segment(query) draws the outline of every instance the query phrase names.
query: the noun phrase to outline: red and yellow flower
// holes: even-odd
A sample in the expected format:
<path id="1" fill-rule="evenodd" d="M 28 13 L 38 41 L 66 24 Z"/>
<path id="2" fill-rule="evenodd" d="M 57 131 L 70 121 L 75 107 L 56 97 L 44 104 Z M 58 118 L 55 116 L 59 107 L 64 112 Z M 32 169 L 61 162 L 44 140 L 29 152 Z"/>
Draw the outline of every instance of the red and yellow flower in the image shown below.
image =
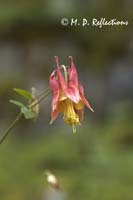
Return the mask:
<path id="1" fill-rule="evenodd" d="M 55 59 L 57 67 L 52 73 L 50 76 L 50 80 L 49 80 L 52 93 L 53 96 L 51 108 L 52 108 L 51 115 L 51 123 L 56 119 L 59 113 L 63 113 L 63 118 L 65 122 L 73 127 L 73 130 L 75 130 L 76 125 L 80 125 L 81 121 L 83 120 L 84 110 L 84 105 L 86 105 L 93 113 L 94 111 L 87 100 L 84 95 L 84 91 L 83 87 L 80 82 L 79 84 L 77 71 L 72 56 L 69 56 L 70 62 L 70 67 L 66 67 L 63 65 L 59 66 L 59 61 L 57 56 L 55 56 Z"/>

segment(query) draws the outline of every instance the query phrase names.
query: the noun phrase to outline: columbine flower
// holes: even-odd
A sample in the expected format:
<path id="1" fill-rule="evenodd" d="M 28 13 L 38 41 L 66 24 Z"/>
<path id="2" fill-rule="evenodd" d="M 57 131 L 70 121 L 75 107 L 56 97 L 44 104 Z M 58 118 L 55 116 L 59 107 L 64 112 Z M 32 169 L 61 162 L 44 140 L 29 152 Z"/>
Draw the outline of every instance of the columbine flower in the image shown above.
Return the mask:
<path id="1" fill-rule="evenodd" d="M 63 65 L 59 66 L 59 61 L 57 56 L 55 56 L 55 59 L 57 67 L 52 73 L 50 76 L 50 87 L 52 92 L 53 98 L 51 108 L 52 106 L 51 117 L 51 123 L 55 120 L 60 112 L 64 114 L 63 118 L 65 122 L 73 127 L 73 130 L 75 133 L 76 129 L 76 125 L 80 125 L 81 121 L 83 120 L 84 110 L 84 105 L 85 105 L 93 112 L 94 112 L 92 108 L 87 100 L 84 95 L 84 93 L 83 86 L 79 83 L 76 68 L 73 61 L 73 57 L 69 55 L 70 63 L 70 67 L 66 67 Z"/>

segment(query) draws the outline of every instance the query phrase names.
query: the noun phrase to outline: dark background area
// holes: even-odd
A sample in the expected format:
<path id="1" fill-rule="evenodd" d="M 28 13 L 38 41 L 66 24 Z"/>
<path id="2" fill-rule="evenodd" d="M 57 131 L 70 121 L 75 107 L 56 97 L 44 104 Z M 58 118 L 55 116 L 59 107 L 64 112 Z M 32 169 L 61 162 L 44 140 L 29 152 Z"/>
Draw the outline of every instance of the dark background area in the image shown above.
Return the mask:
<path id="1" fill-rule="evenodd" d="M 95 111 L 93 114 L 85 108 L 85 119 L 82 124 L 77 130 L 76 136 L 73 134 L 71 128 L 64 124 L 61 115 L 53 125 L 49 125 L 50 120 L 51 96 L 41 103 L 40 113 L 39 117 L 35 123 L 29 120 L 22 120 L 16 127 L 0 147 L 0 200 L 27 200 L 46 199 L 45 194 L 48 188 L 45 178 L 43 174 L 46 169 L 50 170 L 59 177 L 64 192 L 69 200 L 100 200 L 129 200 L 133 199 L 133 123 L 132 125 L 133 113 L 132 105 L 133 97 L 133 16 L 133 0 L 123 0 L 119 1 L 111 0 L 92 1 L 60 0 L 32 0 L 28 2 L 24 0 L 15 1 L 0 1 L 0 111 L 0 128 L 1 136 L 5 129 L 16 116 L 19 111 L 14 105 L 9 103 L 10 98 L 20 100 L 20 97 L 11 90 L 16 87 L 30 91 L 31 87 L 35 87 L 38 92 L 48 87 L 48 82 L 50 74 L 55 68 L 54 55 L 60 56 L 60 63 L 65 65 L 69 64 L 68 56 L 73 55 L 80 79 L 85 89 L 85 94 Z M 70 23 L 66 26 L 61 25 L 61 18 L 68 18 L 69 23 L 72 17 L 81 20 L 85 18 L 89 20 L 96 18 L 100 20 L 103 16 L 108 20 L 113 19 L 121 20 L 130 22 L 128 26 L 103 26 L 103 28 L 95 27 L 70 26 Z"/>

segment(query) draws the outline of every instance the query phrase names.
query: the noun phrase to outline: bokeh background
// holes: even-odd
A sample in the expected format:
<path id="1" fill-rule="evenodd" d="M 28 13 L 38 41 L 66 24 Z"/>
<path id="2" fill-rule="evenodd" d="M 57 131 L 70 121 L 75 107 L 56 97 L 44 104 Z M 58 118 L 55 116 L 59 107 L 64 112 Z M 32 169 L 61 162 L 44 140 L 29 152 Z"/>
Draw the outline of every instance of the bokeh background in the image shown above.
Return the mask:
<path id="1" fill-rule="evenodd" d="M 29 1 L 21 0 L 4 1 L 0 0 L 0 132 L 2 136 L 4 130 L 16 116 L 19 111 L 14 105 L 9 103 L 9 99 L 15 99 L 20 100 L 19 95 L 15 94 L 12 89 L 16 87 L 30 91 L 31 87 L 35 87 L 38 92 L 48 87 L 48 83 L 49 75 L 55 67 L 54 55 L 60 56 L 60 64 L 69 65 L 68 55 L 73 55 L 80 79 L 85 88 L 85 95 L 90 101 L 96 113 L 92 113 L 85 108 L 85 119 L 81 126 L 77 129 L 77 135 L 73 134 L 71 128 L 64 124 L 61 115 L 53 125 L 49 125 L 50 117 L 51 95 L 41 104 L 40 115 L 36 122 L 23 120 L 19 123 L 0 147 L 0 200 L 57 200 L 65 198 L 57 195 L 47 197 L 46 193 L 50 190 L 44 174 L 44 170 L 50 170 L 59 178 L 64 196 L 70 200 L 133 200 L 133 111 L 132 107 L 133 91 L 133 0 L 99 0 L 101 1 L 93 0 L 83 1 L 69 0 L 33 0 Z M 63 17 L 80 19 L 85 18 L 89 19 L 105 17 L 107 20 L 115 18 L 119 20 L 129 20 L 129 26 L 108 26 L 100 29 L 97 27 L 81 27 L 62 26 L 60 22 Z"/>

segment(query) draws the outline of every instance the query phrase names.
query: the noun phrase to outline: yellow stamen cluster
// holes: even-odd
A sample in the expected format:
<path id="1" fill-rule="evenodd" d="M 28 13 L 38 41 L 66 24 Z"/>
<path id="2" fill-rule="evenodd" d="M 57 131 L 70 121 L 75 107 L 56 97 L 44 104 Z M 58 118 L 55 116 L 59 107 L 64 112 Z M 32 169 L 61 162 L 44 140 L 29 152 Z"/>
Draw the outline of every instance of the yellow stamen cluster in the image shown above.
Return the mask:
<path id="1" fill-rule="evenodd" d="M 69 125 L 73 126 L 74 125 L 78 125 L 80 124 L 79 120 L 79 116 L 78 115 L 75 111 L 73 102 L 69 99 L 68 98 L 64 99 L 66 100 L 60 101 L 60 108 L 61 112 L 65 115 L 64 116 L 63 118 L 65 122 Z"/>

